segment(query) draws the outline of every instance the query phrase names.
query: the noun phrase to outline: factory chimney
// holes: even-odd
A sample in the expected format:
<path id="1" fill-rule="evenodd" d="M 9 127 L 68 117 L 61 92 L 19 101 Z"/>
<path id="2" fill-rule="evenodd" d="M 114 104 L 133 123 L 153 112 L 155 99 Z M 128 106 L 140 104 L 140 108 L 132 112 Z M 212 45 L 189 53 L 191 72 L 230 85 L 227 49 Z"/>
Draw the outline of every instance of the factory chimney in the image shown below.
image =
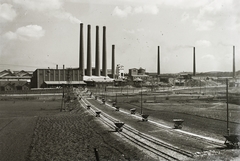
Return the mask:
<path id="1" fill-rule="evenodd" d="M 193 47 L 193 76 L 197 75 L 196 74 L 196 67 L 195 54 L 195 47 Z"/>
<path id="2" fill-rule="evenodd" d="M 96 51 L 95 55 L 96 53 L 95 58 L 95 74 L 96 76 L 100 76 L 100 68 L 99 61 L 100 63 L 99 58 L 99 26 L 96 26 Z"/>
<path id="3" fill-rule="evenodd" d="M 106 77 L 107 75 L 107 65 L 106 50 L 106 26 L 103 26 L 103 46 L 102 61 L 102 75 Z"/>
<path id="4" fill-rule="evenodd" d="M 235 78 L 235 46 L 233 46 L 233 78 Z"/>
<path id="5" fill-rule="evenodd" d="M 157 75 L 160 75 L 160 46 L 158 46 L 158 52 L 157 65 Z"/>
<path id="6" fill-rule="evenodd" d="M 91 27 L 92 26 L 88 25 L 87 36 L 87 74 L 88 76 L 92 76 L 92 72 L 91 59 Z"/>
<path id="7" fill-rule="evenodd" d="M 80 40 L 79 44 L 80 42 L 79 47 L 79 65 L 80 75 L 81 73 L 83 77 L 85 75 L 84 64 L 84 52 L 83 37 L 83 23 L 80 23 Z"/>
<path id="8" fill-rule="evenodd" d="M 115 45 L 112 45 L 112 78 L 115 79 Z"/>

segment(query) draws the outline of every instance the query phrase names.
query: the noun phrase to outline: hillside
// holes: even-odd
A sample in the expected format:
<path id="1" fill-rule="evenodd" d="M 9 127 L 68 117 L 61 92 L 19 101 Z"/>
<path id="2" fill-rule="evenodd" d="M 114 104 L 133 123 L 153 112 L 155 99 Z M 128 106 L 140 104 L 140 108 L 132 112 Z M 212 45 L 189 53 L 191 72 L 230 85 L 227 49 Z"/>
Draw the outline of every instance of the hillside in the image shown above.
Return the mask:
<path id="1" fill-rule="evenodd" d="M 225 72 L 215 71 L 211 71 L 213 72 L 209 72 L 197 73 L 197 76 L 212 77 L 232 77 L 232 72 Z M 236 76 L 239 77 L 240 77 L 240 70 L 236 71 Z"/>

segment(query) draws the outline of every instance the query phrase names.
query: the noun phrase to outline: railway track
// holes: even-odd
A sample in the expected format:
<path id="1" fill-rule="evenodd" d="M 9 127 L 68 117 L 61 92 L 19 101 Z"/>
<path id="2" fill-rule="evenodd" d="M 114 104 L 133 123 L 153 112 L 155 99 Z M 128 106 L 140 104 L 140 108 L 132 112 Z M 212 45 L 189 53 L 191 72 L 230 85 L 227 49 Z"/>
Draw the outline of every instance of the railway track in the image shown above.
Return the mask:
<path id="1" fill-rule="evenodd" d="M 142 149 L 147 153 L 150 154 L 150 153 L 159 158 L 161 158 L 161 160 L 185 160 L 188 158 L 193 158 L 193 154 L 187 151 L 178 148 L 169 144 L 165 143 L 162 141 L 158 139 L 143 133 L 142 133 L 135 129 L 127 125 L 124 125 L 124 130 L 118 134 L 122 136 L 122 137 L 136 145 Z M 103 123 L 112 129 L 116 129 L 114 123 L 119 121 L 107 114 L 103 112 L 102 112 L 100 117 L 99 118 Z M 95 115 L 95 112 L 100 110 L 98 108 L 92 105 L 91 105 L 91 109 L 87 110 L 92 114 Z M 86 99 L 81 99 L 82 103 L 83 103 L 85 108 L 86 108 L 87 104 L 90 104 Z"/>
<path id="2" fill-rule="evenodd" d="M 192 135 L 190 135 L 181 130 L 169 129 L 169 131 L 179 132 L 178 133 L 178 134 L 183 136 L 186 137 L 193 139 L 194 139 L 199 142 L 199 141 L 209 145 L 209 146 L 216 147 L 222 147 L 223 145 L 224 144 L 216 141 L 215 141 L 199 137 Z M 128 103 L 126 104 L 128 104 L 135 107 L 140 108 L 139 106 L 134 104 Z M 211 118 L 207 118 L 210 119 L 222 121 L 225 121 L 223 120 Z M 198 117 L 206 118 L 208 117 L 199 116 Z M 240 123 L 232 122 L 238 124 Z M 162 128 L 161 126 L 160 128 Z"/>

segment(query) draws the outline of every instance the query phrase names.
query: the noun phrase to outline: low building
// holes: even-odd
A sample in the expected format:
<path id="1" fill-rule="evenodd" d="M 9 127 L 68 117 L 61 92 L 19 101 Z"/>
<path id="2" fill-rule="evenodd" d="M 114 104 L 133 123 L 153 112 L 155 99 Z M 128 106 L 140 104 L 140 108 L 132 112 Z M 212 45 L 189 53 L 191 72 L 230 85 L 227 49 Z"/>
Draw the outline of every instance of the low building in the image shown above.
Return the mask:
<path id="1" fill-rule="evenodd" d="M 147 81 L 149 77 L 149 76 L 145 74 L 145 72 L 146 70 L 142 68 L 136 69 L 138 68 L 131 68 L 133 69 L 129 69 L 128 81 L 134 82 L 134 80 L 142 79 L 140 80 L 145 81 Z"/>
<path id="2" fill-rule="evenodd" d="M 32 89 L 30 87 L 30 83 L 25 81 L 0 81 L 0 87 L 1 91 L 9 91 L 24 90 L 28 90 Z"/>
<path id="3" fill-rule="evenodd" d="M 30 71 L 25 71 L 23 70 L 19 71 L 15 71 L 13 72 L 8 69 L 9 70 L 4 70 L 0 72 L 0 81 L 25 81 L 30 82 L 32 76 L 32 72 Z"/>
<path id="4" fill-rule="evenodd" d="M 84 81 L 87 85 L 87 86 L 102 87 L 109 86 L 113 86 L 114 80 L 114 79 L 108 77 L 100 76 L 84 76 L 83 81 L 84 79 Z"/>

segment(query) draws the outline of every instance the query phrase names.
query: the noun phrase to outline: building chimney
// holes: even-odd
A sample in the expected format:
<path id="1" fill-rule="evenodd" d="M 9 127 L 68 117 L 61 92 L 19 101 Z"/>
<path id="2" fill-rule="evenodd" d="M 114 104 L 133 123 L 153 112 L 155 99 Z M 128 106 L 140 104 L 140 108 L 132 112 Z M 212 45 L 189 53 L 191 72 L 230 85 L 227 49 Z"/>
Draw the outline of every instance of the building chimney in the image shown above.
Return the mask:
<path id="1" fill-rule="evenodd" d="M 115 79 L 115 45 L 112 45 L 112 78 Z"/>
<path id="2" fill-rule="evenodd" d="M 96 76 L 100 76 L 100 66 L 99 61 L 100 63 L 99 58 L 99 26 L 96 26 L 96 48 L 95 63 L 95 74 Z"/>
<path id="3" fill-rule="evenodd" d="M 80 23 L 80 40 L 79 44 L 80 42 L 79 47 L 79 67 L 80 73 L 83 77 L 85 75 L 84 62 L 84 50 L 83 35 L 83 23 Z"/>
<path id="4" fill-rule="evenodd" d="M 63 65 L 63 69 L 65 69 L 65 65 Z"/>
<path id="5" fill-rule="evenodd" d="M 106 51 L 106 28 L 107 27 L 103 26 L 103 46 L 102 61 L 102 75 L 106 77 L 107 75 L 107 65 L 106 62 L 107 64 Z"/>
<path id="6" fill-rule="evenodd" d="M 87 74 L 88 76 L 92 76 L 92 72 L 91 57 L 91 25 L 88 25 L 87 36 Z"/>
<path id="7" fill-rule="evenodd" d="M 160 75 L 160 46 L 158 46 L 158 52 L 157 65 L 157 75 Z"/>
<path id="8" fill-rule="evenodd" d="M 58 65 L 56 65 L 56 69 L 58 69 Z"/>
<path id="9" fill-rule="evenodd" d="M 233 78 L 235 78 L 235 46 L 233 46 Z"/>
<path id="10" fill-rule="evenodd" d="M 196 67 L 195 54 L 195 47 L 193 47 L 193 76 L 197 75 L 196 74 Z"/>

